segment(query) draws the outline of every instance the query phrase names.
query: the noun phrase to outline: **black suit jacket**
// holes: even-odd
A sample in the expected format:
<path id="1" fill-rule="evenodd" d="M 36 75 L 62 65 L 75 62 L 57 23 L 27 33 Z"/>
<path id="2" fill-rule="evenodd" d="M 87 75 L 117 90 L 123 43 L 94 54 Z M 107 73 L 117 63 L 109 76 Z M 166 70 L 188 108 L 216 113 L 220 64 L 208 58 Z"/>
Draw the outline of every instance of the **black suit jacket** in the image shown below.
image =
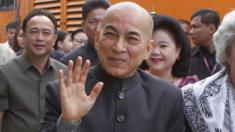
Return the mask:
<path id="1" fill-rule="evenodd" d="M 50 52 L 50 57 L 51 57 L 57 60 L 58 61 L 62 60 L 61 59 L 65 54 L 65 53 L 60 51 L 54 50 Z"/>
<path id="2" fill-rule="evenodd" d="M 104 87 L 96 101 L 96 103 L 88 114 L 82 118 L 81 122 L 76 129 L 79 132 L 183 132 L 184 126 L 183 102 L 182 98 L 181 91 L 172 85 L 166 82 L 152 76 L 139 69 L 134 76 L 124 79 L 118 79 L 107 74 L 100 66 L 96 66 L 88 74 L 86 85 L 86 92 L 89 94 L 94 84 L 100 81 L 104 82 Z M 50 83 L 47 88 L 46 103 L 46 113 L 44 119 L 41 123 L 41 132 L 56 132 L 57 121 L 61 113 L 58 85 L 57 81 Z"/>
<path id="3" fill-rule="evenodd" d="M 96 65 L 97 65 L 99 61 L 98 60 L 97 53 L 93 46 L 88 42 L 88 43 L 85 44 L 85 45 L 74 50 L 64 56 L 63 57 L 61 60 L 61 62 L 67 65 L 69 60 L 73 60 L 73 62 L 76 62 L 78 56 L 81 56 L 83 60 L 83 62 L 87 59 L 89 59 L 91 62 L 91 66 Z"/>
<path id="4" fill-rule="evenodd" d="M 196 47 L 192 49 L 192 54 L 190 62 L 190 75 L 196 75 L 198 76 L 200 80 L 205 78 L 209 76 L 211 76 L 211 74 L 209 70 L 207 68 L 204 62 L 203 55 L 201 50 L 202 50 L 200 46 Z M 221 69 L 221 67 L 217 62 L 217 66 L 214 73 L 215 73 Z M 215 60 L 215 54 L 214 56 L 210 56 L 213 58 L 210 58 Z M 211 63 L 210 65 L 212 65 Z"/>

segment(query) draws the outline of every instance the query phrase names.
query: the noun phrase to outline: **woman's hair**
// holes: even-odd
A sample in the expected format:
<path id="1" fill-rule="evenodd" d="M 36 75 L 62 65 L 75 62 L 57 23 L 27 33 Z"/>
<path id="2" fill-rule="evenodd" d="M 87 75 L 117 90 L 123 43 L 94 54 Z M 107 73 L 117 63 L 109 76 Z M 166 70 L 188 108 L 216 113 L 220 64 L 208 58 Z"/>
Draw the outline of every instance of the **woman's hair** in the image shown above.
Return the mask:
<path id="1" fill-rule="evenodd" d="M 181 48 L 180 54 L 179 56 L 179 60 L 176 60 L 175 64 L 173 65 L 172 72 L 173 76 L 178 77 L 183 77 L 187 76 L 189 71 L 190 55 L 190 47 L 188 39 L 183 30 L 179 24 L 178 21 L 173 18 L 166 16 L 162 16 L 152 15 L 153 17 L 154 27 L 153 32 L 154 34 L 157 30 L 161 30 L 162 29 L 167 31 L 172 35 L 175 42 L 177 48 Z"/>
<path id="2" fill-rule="evenodd" d="M 20 32 L 21 29 L 22 31 L 22 25 L 21 25 L 17 27 L 16 30 L 14 37 L 13 44 L 13 50 L 16 52 L 20 51 L 21 49 L 20 45 L 19 47 L 18 39 L 17 39 Z"/>
<path id="3" fill-rule="evenodd" d="M 216 58 L 219 63 L 227 67 L 228 65 L 226 61 L 228 57 L 230 54 L 230 47 L 235 41 L 235 10 L 233 10 L 225 15 L 221 24 L 218 29 L 214 34 L 213 38 L 216 51 Z"/>

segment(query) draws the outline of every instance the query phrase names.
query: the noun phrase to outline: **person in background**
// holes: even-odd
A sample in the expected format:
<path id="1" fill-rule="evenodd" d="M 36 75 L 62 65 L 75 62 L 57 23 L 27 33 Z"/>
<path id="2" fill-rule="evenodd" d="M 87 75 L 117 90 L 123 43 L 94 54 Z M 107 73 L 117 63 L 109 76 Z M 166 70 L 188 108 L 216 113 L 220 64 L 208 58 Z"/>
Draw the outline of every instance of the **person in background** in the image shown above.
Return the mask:
<path id="1" fill-rule="evenodd" d="M 16 57 L 16 55 L 14 51 L 10 48 L 1 44 L 0 45 L 0 65 L 2 65 L 8 62 L 12 59 Z"/>
<path id="2" fill-rule="evenodd" d="M 222 70 L 211 76 L 206 78 L 205 79 L 194 84 L 188 85 L 182 88 L 185 107 L 184 109 L 187 121 L 193 132 L 235 132 L 235 70 L 235 18 L 235 9 L 225 15 L 224 19 L 218 29 L 214 35 L 214 42 L 216 53 L 216 57 L 219 63 L 223 66 Z"/>
<path id="3" fill-rule="evenodd" d="M 72 46 L 73 48 L 71 37 L 71 33 L 69 32 L 62 31 L 58 31 L 57 33 L 57 37 L 58 36 L 54 46 L 54 49 L 58 51 L 63 52 L 65 54 L 66 54 L 72 51 Z"/>
<path id="4" fill-rule="evenodd" d="M 138 69 L 142 61 L 150 55 L 153 44 L 151 39 L 153 27 L 153 22 L 151 16 L 145 9 L 134 3 L 130 2 L 123 2 L 111 6 L 106 12 L 96 33 L 96 41 L 95 45 L 100 63 L 92 68 L 88 73 L 90 65 L 90 61 L 86 60 L 82 69 L 82 58 L 78 56 L 77 64 L 73 72 L 73 63 L 71 60 L 68 65 L 68 75 L 66 80 L 64 80 L 64 75 L 62 70 L 60 70 L 59 77 L 59 83 L 53 85 L 51 82 L 48 86 L 48 93 L 46 98 L 47 106 L 47 111 L 41 124 L 41 128 L 40 132 L 98 132 L 152 132 L 156 131 L 163 132 L 182 132 L 184 119 L 183 112 L 183 102 L 180 90 L 165 81 L 152 76 L 143 71 Z"/>
<path id="5" fill-rule="evenodd" d="M 63 64 L 49 57 L 49 53 L 50 53 L 54 45 L 57 35 L 57 25 L 55 17 L 50 13 L 40 9 L 36 9 L 29 13 L 26 17 L 23 22 L 22 28 L 24 33 L 23 35 L 23 39 L 25 43 L 25 48 L 22 54 L 4 65 L 0 66 L 0 119 L 2 122 L 2 132 L 38 132 L 39 123 L 43 116 L 45 111 L 45 96 L 46 86 L 48 82 L 56 79 L 57 72 L 60 68 L 66 70 L 66 66 Z"/>
<path id="6" fill-rule="evenodd" d="M 193 42 L 196 46 L 192 51 L 190 66 L 190 72 L 191 76 L 196 74 L 199 78 L 200 80 L 205 78 L 214 74 L 221 69 L 221 66 L 216 62 L 215 55 L 215 50 L 213 42 L 213 35 L 216 31 L 220 23 L 220 19 L 219 14 L 215 11 L 211 9 L 200 9 L 193 14 L 191 18 L 191 28 L 190 32 Z"/>
<path id="7" fill-rule="evenodd" d="M 84 46 L 85 42 L 86 44 L 88 40 L 87 34 L 86 36 L 86 33 L 84 33 L 83 29 L 78 29 L 74 31 L 73 31 L 71 35 L 71 37 L 73 45 L 73 49 L 76 49 L 82 46 Z"/>
<path id="8" fill-rule="evenodd" d="M 16 30 L 13 43 L 13 49 L 16 53 L 17 56 L 21 54 L 23 51 L 25 47 L 25 45 L 23 39 L 23 34 L 22 25 L 21 25 L 17 27 Z"/>
<path id="9" fill-rule="evenodd" d="M 64 49 L 63 47 L 63 49 L 66 54 L 71 52 L 73 49 L 73 45 L 72 41 L 71 34 L 70 32 L 67 32 L 62 44 L 63 44 Z"/>
<path id="10" fill-rule="evenodd" d="M 188 39 L 188 40 L 190 43 L 191 48 L 194 48 L 195 46 L 192 41 L 191 34 L 190 35 L 191 26 L 189 21 L 182 19 L 178 19 L 178 21 L 181 27 L 185 33 Z"/>
<path id="11" fill-rule="evenodd" d="M 149 73 L 166 80 L 171 83 L 180 88 L 185 85 L 189 83 L 193 83 L 199 80 L 196 75 L 192 76 L 188 75 L 189 71 L 190 53 L 190 46 L 187 37 L 177 21 L 174 19 L 166 16 L 162 16 L 152 15 L 153 17 L 154 26 L 152 39 L 154 40 L 154 44 L 153 49 L 150 56 L 147 60 L 147 63 L 149 67 L 148 73 L 149 71 Z"/>
<path id="12" fill-rule="evenodd" d="M 57 34 L 57 38 L 55 42 L 54 49 L 50 54 L 51 57 L 59 61 L 61 61 L 61 58 L 65 55 L 72 50 L 72 42 L 71 44 L 70 34 L 67 32 L 62 31 L 58 31 Z"/>
<path id="13" fill-rule="evenodd" d="M 14 42 L 13 43 L 14 39 L 14 38 L 16 30 L 20 24 L 20 22 L 18 21 L 14 21 L 9 23 L 8 23 L 6 27 L 7 37 L 7 41 L 4 43 L 3 44 L 8 47 L 13 48 Z"/>
<path id="14" fill-rule="evenodd" d="M 95 33 L 101 20 L 102 20 L 105 11 L 110 5 L 110 3 L 106 0 L 87 0 L 85 4 L 84 3 L 82 13 L 83 19 L 82 28 L 86 34 L 88 38 L 88 39 L 87 43 L 83 46 L 74 50 L 68 54 L 66 55 L 61 59 L 62 63 L 67 64 L 69 60 L 73 60 L 75 63 L 78 56 L 84 57 L 83 58 L 83 60 L 89 59 L 91 61 L 91 65 L 95 65 L 98 64 L 98 60 L 97 53 L 94 47 L 95 43 Z"/>
<path id="15" fill-rule="evenodd" d="M 14 51 L 10 48 L 7 46 L 0 44 L 0 66 L 8 62 L 12 59 L 16 57 L 16 55 Z M 1 120 L 3 115 L 1 114 L 0 114 L 0 118 Z M 0 119 L 0 127 L 1 128 L 2 124 Z M 0 130 L 0 132 L 1 132 L 1 129 Z"/>

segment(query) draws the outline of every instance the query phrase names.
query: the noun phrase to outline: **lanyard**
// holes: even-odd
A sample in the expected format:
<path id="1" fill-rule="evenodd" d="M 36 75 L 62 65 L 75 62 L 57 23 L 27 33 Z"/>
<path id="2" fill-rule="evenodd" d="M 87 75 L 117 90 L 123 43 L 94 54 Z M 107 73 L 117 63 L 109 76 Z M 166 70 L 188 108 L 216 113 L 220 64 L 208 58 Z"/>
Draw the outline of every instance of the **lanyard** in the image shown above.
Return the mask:
<path id="1" fill-rule="evenodd" d="M 207 69 L 210 73 L 212 76 L 214 74 L 217 68 L 217 64 L 218 66 L 217 62 L 213 67 L 212 69 L 211 69 L 207 60 L 205 56 L 203 56 L 204 64 L 205 64 Z"/>

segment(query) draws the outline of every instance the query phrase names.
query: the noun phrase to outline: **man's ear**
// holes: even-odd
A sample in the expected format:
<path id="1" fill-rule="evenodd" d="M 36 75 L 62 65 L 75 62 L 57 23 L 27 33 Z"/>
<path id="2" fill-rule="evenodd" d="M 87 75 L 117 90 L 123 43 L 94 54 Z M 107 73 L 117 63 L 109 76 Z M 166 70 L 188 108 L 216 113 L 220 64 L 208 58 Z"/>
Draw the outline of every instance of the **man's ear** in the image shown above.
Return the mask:
<path id="1" fill-rule="evenodd" d="M 54 36 L 54 40 L 56 41 L 58 37 L 57 33 L 55 33 Z"/>
<path id="2" fill-rule="evenodd" d="M 216 32 L 216 28 L 214 24 L 209 24 L 208 27 L 211 34 L 214 34 Z"/>
<path id="3" fill-rule="evenodd" d="M 23 30 L 22 33 L 23 39 L 25 36 L 25 32 Z"/>
<path id="4" fill-rule="evenodd" d="M 25 32 L 22 33 L 23 39 L 24 42 L 25 40 Z"/>
<path id="5" fill-rule="evenodd" d="M 84 24 L 84 20 L 82 20 L 81 25 L 83 28 Z"/>
<path id="6" fill-rule="evenodd" d="M 150 40 L 147 42 L 146 51 L 144 58 L 144 59 L 148 59 L 151 53 L 153 48 L 154 40 L 150 39 L 152 40 Z"/>
<path id="7" fill-rule="evenodd" d="M 98 42 L 100 37 L 100 29 L 97 29 L 95 33 L 95 46 L 94 46 L 97 51 L 98 46 Z"/>
<path id="8" fill-rule="evenodd" d="M 58 37 L 57 33 L 54 34 L 53 46 L 54 46 L 56 41 Z"/>
<path id="9" fill-rule="evenodd" d="M 84 21 L 86 20 L 82 20 L 81 24 L 81 28 L 82 28 L 84 33 L 86 33 L 86 28 L 84 28 L 85 26 L 85 22 Z"/>
<path id="10" fill-rule="evenodd" d="M 64 42 L 61 41 L 59 41 L 57 42 L 58 48 L 62 48 L 62 43 Z"/>

